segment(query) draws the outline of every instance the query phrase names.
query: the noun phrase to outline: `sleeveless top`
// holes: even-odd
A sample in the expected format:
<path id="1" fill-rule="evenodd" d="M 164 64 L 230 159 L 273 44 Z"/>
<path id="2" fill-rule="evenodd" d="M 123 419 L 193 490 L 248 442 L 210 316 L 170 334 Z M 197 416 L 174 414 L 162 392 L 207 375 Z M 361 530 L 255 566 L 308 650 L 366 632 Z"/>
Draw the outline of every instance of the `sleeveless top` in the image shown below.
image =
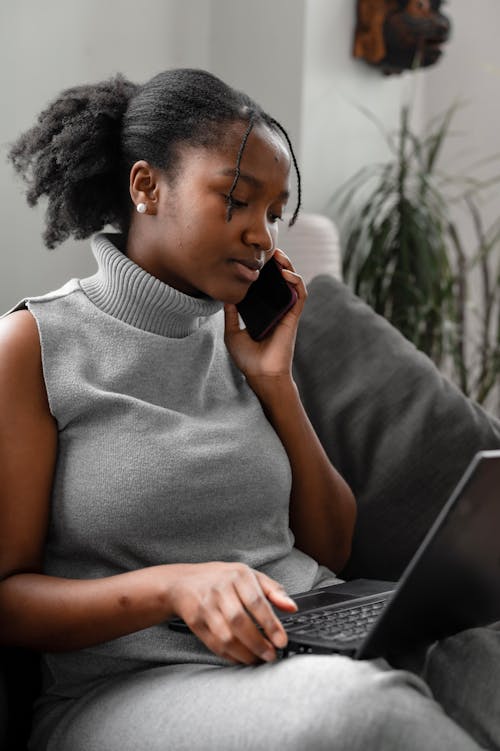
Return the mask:
<path id="1" fill-rule="evenodd" d="M 154 565 L 183 562 L 239 561 L 267 573 L 292 593 L 312 588 L 318 574 L 318 563 L 295 548 L 288 522 L 291 471 L 285 450 L 241 372 L 234 365 L 225 346 L 222 304 L 209 298 L 196 298 L 180 293 L 138 267 L 112 243 L 117 236 L 100 234 L 91 243 L 99 266 L 95 276 L 69 282 L 60 290 L 21 302 L 35 317 L 40 335 L 43 369 L 50 409 L 58 425 L 58 450 L 43 571 L 52 576 L 81 579 L 99 578 Z M 192 635 L 173 632 L 163 623 L 91 648 L 43 656 L 45 698 L 78 697 L 101 679 L 148 666 L 188 662 L 222 663 Z"/>

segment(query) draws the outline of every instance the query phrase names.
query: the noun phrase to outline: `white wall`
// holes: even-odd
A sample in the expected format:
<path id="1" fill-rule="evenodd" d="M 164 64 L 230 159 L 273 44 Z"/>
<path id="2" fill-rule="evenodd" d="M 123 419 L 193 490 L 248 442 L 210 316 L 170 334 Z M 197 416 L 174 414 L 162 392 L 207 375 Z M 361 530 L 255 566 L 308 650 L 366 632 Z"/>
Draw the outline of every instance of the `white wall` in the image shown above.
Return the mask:
<path id="1" fill-rule="evenodd" d="M 304 0 L 212 0 L 210 70 L 230 84 L 244 91 L 257 100 L 262 107 L 285 126 L 294 143 L 299 144 L 302 121 L 303 58 L 304 54 Z"/>

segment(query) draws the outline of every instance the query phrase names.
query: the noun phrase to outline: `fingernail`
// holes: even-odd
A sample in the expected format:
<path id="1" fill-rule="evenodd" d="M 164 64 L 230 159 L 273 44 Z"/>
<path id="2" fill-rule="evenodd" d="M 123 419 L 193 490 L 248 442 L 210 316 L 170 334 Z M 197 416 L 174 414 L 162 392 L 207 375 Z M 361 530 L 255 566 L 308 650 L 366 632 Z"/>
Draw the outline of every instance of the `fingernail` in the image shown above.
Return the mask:
<path id="1" fill-rule="evenodd" d="M 273 638 L 273 642 L 276 647 L 279 648 L 283 648 L 286 646 L 287 642 L 287 635 L 281 632 L 277 632 Z"/>
<path id="2" fill-rule="evenodd" d="M 276 655 L 274 651 L 275 650 L 268 649 L 262 653 L 262 659 L 266 661 L 272 661 L 275 659 Z"/>

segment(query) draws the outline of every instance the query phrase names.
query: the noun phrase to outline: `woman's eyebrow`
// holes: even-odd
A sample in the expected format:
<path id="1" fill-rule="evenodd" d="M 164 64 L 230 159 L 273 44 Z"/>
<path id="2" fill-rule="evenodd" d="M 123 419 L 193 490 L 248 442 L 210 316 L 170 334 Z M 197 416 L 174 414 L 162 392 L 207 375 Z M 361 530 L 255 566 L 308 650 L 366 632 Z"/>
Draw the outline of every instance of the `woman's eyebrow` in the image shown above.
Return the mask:
<path id="1" fill-rule="evenodd" d="M 254 187 L 260 189 L 264 188 L 264 183 L 259 179 L 253 175 L 248 173 L 240 172 L 237 180 L 241 180 L 250 184 Z M 229 167 L 221 170 L 216 174 L 219 176 L 224 176 L 234 178 L 236 174 L 236 169 Z M 279 198 L 287 200 L 290 194 L 288 190 L 284 190 L 279 194 Z"/>

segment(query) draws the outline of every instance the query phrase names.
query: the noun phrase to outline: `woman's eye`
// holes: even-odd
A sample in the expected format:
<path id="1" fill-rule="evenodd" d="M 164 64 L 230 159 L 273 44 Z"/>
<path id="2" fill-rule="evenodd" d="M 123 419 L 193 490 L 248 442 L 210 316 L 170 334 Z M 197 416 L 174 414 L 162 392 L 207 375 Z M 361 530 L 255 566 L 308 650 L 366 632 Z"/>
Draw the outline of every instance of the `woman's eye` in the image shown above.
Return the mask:
<path id="1" fill-rule="evenodd" d="M 231 207 L 236 208 L 243 208 L 248 206 L 248 203 L 239 200 L 232 196 L 226 195 L 224 197 L 227 204 L 231 205 Z"/>

